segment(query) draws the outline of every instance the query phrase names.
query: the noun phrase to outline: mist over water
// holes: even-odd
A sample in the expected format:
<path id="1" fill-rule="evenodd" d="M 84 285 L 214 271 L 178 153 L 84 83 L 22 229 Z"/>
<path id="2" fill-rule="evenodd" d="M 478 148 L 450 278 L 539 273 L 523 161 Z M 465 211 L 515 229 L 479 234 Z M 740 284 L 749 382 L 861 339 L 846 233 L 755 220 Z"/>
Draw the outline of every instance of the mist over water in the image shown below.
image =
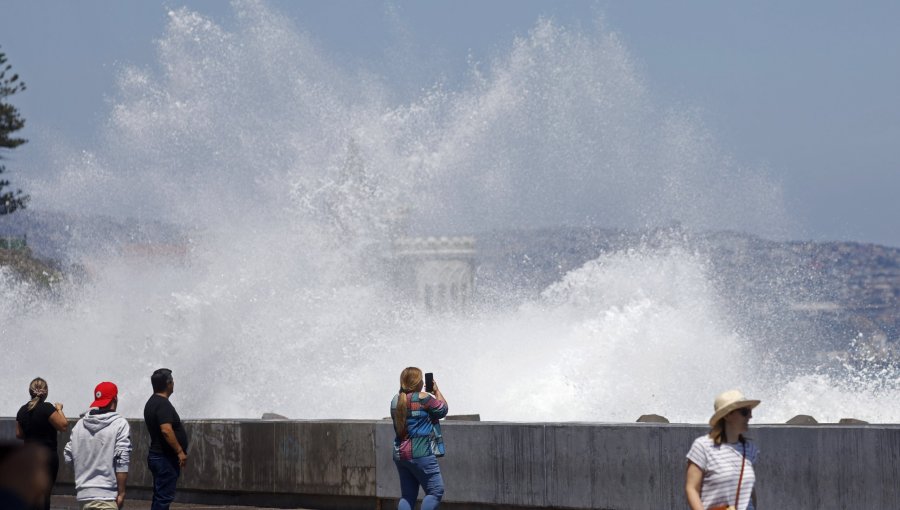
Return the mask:
<path id="1" fill-rule="evenodd" d="M 237 2 L 231 31 L 186 8 L 174 11 L 158 43 L 159 69 L 124 69 L 102 143 L 65 156 L 52 176 L 29 185 L 38 207 L 171 223 L 181 232 L 160 252 L 134 254 L 110 245 L 99 233 L 86 233 L 69 255 L 85 267 L 85 278 L 64 282 L 53 296 L 36 294 L 0 271 L 0 312 L 9 374 L 0 381 L 0 400 L 9 415 L 25 400 L 28 381 L 37 374 L 49 380 L 51 398 L 83 410 L 97 381 L 117 382 L 124 414 L 138 417 L 149 391 L 149 374 L 161 365 L 175 370 L 175 404 L 184 417 L 257 417 L 270 410 L 295 418 L 379 418 L 385 415 L 401 369 L 412 364 L 434 372 L 455 413 L 481 413 L 483 419 L 629 421 L 652 411 L 676 421 L 706 422 L 714 394 L 734 386 L 763 401 L 756 421 L 779 421 L 804 412 L 826 421 L 848 416 L 875 421 L 898 421 L 894 372 L 828 372 L 795 367 L 791 359 L 766 356 L 770 344 L 795 342 L 761 326 L 748 330 L 739 309 L 725 303 L 712 283 L 708 259 L 677 242 L 607 253 L 513 307 L 485 300 L 464 316 L 430 315 L 412 308 L 396 295 L 381 259 L 395 235 L 479 233 L 495 228 L 578 225 L 641 229 L 676 224 L 689 231 L 729 229 L 783 238 L 790 230 L 776 182 L 729 159 L 694 112 L 656 104 L 619 37 L 601 25 L 585 32 L 543 20 L 489 61 L 475 63 L 460 87 L 436 86 L 401 100 L 378 68 L 346 68 L 318 49 L 301 28 L 259 2 Z"/>

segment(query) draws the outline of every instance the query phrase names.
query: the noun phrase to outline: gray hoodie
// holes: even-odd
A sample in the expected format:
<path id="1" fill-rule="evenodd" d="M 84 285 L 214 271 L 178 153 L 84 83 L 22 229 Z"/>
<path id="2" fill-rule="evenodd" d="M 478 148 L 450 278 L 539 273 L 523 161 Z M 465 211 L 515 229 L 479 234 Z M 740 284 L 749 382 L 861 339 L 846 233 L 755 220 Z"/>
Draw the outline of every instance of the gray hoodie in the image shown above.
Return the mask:
<path id="1" fill-rule="evenodd" d="M 73 464 L 77 494 L 76 499 L 80 501 L 91 500 L 114 500 L 117 495 L 117 485 L 116 473 L 128 472 L 131 451 L 130 428 L 126 419 L 114 411 L 100 414 L 87 414 L 73 426 L 70 440 L 65 447 L 64 456 L 67 463 Z"/>

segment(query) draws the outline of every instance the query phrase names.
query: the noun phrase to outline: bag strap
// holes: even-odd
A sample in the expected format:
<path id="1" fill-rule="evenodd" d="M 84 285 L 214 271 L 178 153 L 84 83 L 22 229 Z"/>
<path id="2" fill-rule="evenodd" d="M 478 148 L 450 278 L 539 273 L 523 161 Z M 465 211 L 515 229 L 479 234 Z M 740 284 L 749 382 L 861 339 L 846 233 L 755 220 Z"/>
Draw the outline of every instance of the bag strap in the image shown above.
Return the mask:
<path id="1" fill-rule="evenodd" d="M 736 496 L 735 504 L 735 508 L 738 508 L 742 481 L 746 459 L 746 440 L 742 440 L 742 445 L 743 449 L 742 462 L 739 480 Z"/>

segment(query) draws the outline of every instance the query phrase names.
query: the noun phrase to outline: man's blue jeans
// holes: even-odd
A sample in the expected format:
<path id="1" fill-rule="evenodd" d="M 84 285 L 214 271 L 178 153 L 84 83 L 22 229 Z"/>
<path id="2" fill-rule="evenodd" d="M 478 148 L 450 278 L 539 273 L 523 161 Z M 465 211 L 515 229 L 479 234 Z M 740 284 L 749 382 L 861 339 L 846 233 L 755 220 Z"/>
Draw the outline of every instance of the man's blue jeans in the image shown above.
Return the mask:
<path id="1" fill-rule="evenodd" d="M 401 485 L 401 498 L 398 504 L 398 510 L 411 510 L 415 507 L 420 485 L 424 489 L 425 495 L 422 503 L 421 510 L 436 510 L 439 506 L 444 493 L 444 485 L 439 466 L 434 455 L 410 460 L 395 460 Z"/>
<path id="2" fill-rule="evenodd" d="M 177 458 L 173 459 L 158 453 L 150 452 L 148 455 L 148 466 L 153 476 L 154 484 L 151 510 L 169 510 L 170 504 L 174 501 L 176 492 L 176 483 L 180 473 L 180 469 Z"/>

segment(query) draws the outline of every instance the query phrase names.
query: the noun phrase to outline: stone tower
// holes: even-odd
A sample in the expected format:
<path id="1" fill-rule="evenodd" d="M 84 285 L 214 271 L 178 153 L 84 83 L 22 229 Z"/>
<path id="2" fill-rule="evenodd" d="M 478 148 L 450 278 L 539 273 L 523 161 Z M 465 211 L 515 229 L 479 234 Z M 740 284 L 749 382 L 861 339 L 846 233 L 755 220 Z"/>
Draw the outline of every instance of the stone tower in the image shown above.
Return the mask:
<path id="1" fill-rule="evenodd" d="M 474 293 L 475 255 L 475 237 L 405 237 L 397 239 L 394 243 L 394 259 L 396 263 L 398 285 L 412 299 L 427 311 L 439 313 L 464 311 L 470 306 Z"/>

